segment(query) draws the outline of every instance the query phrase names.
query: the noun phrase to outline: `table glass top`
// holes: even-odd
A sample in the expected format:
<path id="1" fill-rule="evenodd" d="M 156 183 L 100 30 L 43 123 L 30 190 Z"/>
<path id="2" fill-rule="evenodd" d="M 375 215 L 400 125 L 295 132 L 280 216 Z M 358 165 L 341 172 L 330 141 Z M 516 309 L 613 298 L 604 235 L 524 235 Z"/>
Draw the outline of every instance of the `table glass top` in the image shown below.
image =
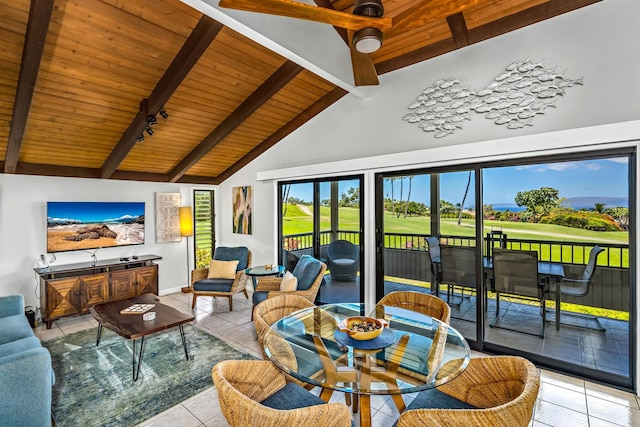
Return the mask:
<path id="1" fill-rule="evenodd" d="M 416 392 L 442 384 L 454 378 L 465 369 L 470 358 L 470 349 L 462 335 L 450 326 L 423 314 L 394 307 L 379 306 L 371 313 L 365 313 L 364 304 L 329 304 L 297 311 L 273 324 L 264 339 L 265 354 L 281 369 L 302 381 L 326 388 L 361 394 L 392 394 Z M 364 315 L 387 320 L 390 328 L 373 341 L 356 341 L 337 329 L 337 325 L 348 317 Z"/>
<path id="2" fill-rule="evenodd" d="M 286 270 L 284 266 L 277 265 L 273 265 L 269 266 L 262 265 L 260 266 L 251 267 L 245 270 L 246 274 L 252 276 L 264 276 L 277 275 L 282 273 Z"/>

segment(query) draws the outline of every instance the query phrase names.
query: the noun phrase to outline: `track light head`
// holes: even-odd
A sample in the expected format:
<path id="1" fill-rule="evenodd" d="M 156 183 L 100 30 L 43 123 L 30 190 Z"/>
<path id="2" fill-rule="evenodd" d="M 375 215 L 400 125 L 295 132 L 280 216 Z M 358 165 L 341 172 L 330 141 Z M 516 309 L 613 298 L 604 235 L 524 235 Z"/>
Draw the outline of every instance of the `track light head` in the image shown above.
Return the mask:
<path id="1" fill-rule="evenodd" d="M 168 118 L 168 114 L 166 112 L 163 107 L 159 110 L 158 114 L 160 114 L 160 115 L 163 119 L 167 119 Z"/>
<path id="2" fill-rule="evenodd" d="M 158 124 L 157 119 L 155 115 L 147 115 L 146 122 L 151 126 Z"/>
<path id="3" fill-rule="evenodd" d="M 155 133 L 154 132 L 151 128 L 152 127 L 148 126 L 145 129 L 145 130 L 149 136 L 151 136 Z"/>
<path id="4" fill-rule="evenodd" d="M 137 138 L 137 142 L 140 143 L 144 141 L 145 139 L 143 134 L 141 133 Z"/>

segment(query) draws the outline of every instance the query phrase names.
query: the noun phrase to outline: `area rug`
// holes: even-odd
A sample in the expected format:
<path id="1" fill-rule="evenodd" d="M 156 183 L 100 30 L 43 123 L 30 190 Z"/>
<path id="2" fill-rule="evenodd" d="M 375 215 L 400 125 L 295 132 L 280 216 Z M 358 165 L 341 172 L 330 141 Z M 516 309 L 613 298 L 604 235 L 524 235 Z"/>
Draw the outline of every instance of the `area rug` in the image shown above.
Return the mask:
<path id="1" fill-rule="evenodd" d="M 146 337 L 142 364 L 139 377 L 135 383 L 132 379 L 132 342 L 104 328 L 100 345 L 96 346 L 96 328 L 67 335 L 42 343 L 51 353 L 56 382 L 53 388 L 52 404 L 54 416 L 59 426 L 133 426 L 175 405 L 213 385 L 211 377 L 211 368 L 219 361 L 230 359 L 255 359 L 251 355 L 238 351 L 226 343 L 191 325 L 184 325 L 190 358 L 186 361 L 178 328 Z"/>

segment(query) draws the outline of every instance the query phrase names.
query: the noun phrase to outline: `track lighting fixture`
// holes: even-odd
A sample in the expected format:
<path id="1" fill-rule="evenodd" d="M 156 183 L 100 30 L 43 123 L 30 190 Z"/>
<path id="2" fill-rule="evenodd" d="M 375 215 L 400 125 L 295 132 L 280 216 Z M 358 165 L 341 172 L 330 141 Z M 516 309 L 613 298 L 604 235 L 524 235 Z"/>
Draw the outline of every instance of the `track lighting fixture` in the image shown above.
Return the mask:
<path id="1" fill-rule="evenodd" d="M 156 113 L 152 114 L 150 111 L 148 99 L 144 98 L 140 103 L 140 112 L 145 118 L 146 123 L 145 127 L 141 132 L 137 138 L 138 143 L 145 141 L 144 133 L 146 132 L 149 136 L 153 136 L 154 132 L 151 127 L 158 124 L 157 116 L 158 114 L 164 119 L 168 119 L 168 114 L 165 110 L 163 105 L 158 109 Z"/>
<path id="2" fill-rule="evenodd" d="M 145 139 L 143 134 L 140 134 L 137 138 L 137 142 L 140 143 L 144 141 Z"/>
<path id="3" fill-rule="evenodd" d="M 145 129 L 145 130 L 149 136 L 151 136 L 155 133 L 154 132 L 151 128 L 152 127 L 148 126 Z"/>
<path id="4" fill-rule="evenodd" d="M 163 107 L 161 107 L 158 113 L 159 114 L 160 114 L 163 119 L 167 119 L 168 118 L 168 114 L 166 112 Z"/>
<path id="5" fill-rule="evenodd" d="M 157 124 L 158 123 L 157 119 L 155 115 L 148 115 L 147 118 L 147 123 L 151 126 L 153 126 Z"/>

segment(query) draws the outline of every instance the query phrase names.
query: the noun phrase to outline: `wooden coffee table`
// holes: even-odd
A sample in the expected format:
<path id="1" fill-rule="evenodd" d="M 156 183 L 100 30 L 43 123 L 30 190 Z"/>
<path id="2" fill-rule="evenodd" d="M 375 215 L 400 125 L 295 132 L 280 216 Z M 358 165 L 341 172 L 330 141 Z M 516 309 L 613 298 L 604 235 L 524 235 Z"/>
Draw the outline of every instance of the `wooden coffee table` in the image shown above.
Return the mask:
<path id="1" fill-rule="evenodd" d="M 181 337 L 186 359 L 189 360 L 188 352 L 183 325 L 194 320 L 194 316 L 182 312 L 159 302 L 159 298 L 152 294 L 144 294 L 140 296 L 125 300 L 110 302 L 96 305 L 90 308 L 90 312 L 99 323 L 96 342 L 98 346 L 104 326 L 125 338 L 133 341 L 132 362 L 133 381 L 137 381 L 142 361 L 144 346 L 144 337 L 148 335 L 178 326 Z M 156 312 L 155 320 L 143 321 L 143 314 L 121 314 L 120 311 L 134 304 L 156 304 L 149 312 Z M 136 339 L 140 339 L 139 353 L 136 360 Z"/>

